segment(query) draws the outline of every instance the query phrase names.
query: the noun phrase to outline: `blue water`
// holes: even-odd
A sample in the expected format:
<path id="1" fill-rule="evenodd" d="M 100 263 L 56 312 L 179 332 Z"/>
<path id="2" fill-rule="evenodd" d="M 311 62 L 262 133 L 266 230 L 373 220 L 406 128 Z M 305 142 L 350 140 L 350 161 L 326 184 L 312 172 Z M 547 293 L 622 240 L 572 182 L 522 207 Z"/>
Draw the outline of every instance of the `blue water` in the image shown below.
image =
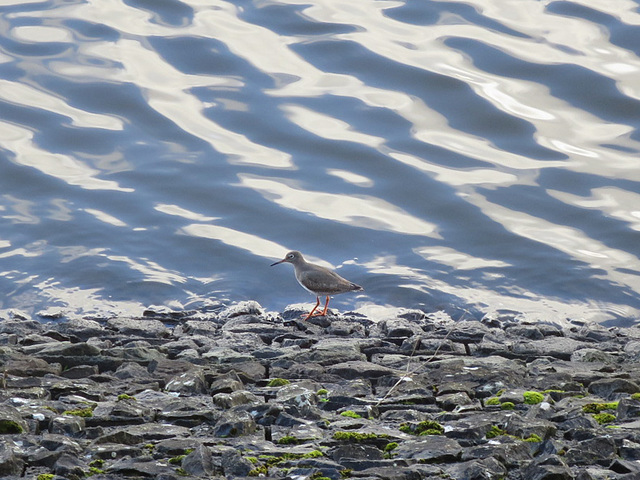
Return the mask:
<path id="1" fill-rule="evenodd" d="M 335 297 L 332 307 L 381 316 L 397 306 L 479 317 L 508 315 L 522 320 L 560 322 L 571 320 L 625 326 L 640 324 L 640 6 L 634 1 L 441 1 L 323 0 L 315 1 L 3 0 L 0 9 L 0 314 L 58 312 L 67 316 L 139 314 L 149 305 L 188 309 L 252 299 L 271 311 L 282 311 L 286 305 L 315 300 L 295 283 L 290 265 L 268 266 L 294 248 L 364 287 L 365 292 Z"/>

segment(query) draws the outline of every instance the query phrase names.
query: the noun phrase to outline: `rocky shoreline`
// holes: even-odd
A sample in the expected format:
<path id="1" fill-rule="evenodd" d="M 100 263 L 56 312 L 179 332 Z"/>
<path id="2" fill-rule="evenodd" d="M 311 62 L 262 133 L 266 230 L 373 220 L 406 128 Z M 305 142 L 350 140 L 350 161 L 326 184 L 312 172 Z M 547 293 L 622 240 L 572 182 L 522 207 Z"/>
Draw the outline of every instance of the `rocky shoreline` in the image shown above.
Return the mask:
<path id="1" fill-rule="evenodd" d="M 318 317 L 304 323 L 294 308 L 280 315 L 264 314 L 255 301 L 207 312 L 146 312 L 143 318 L 82 319 L 38 321 L 16 315 L 0 320 L 0 357 L 4 374 L 0 390 L 0 477 L 7 479 L 115 479 L 152 478 L 162 480 L 197 478 L 384 479 L 440 479 L 587 480 L 640 478 L 640 327 L 621 329 L 579 324 L 566 328 L 545 324 L 524 324 L 510 317 L 454 322 L 446 314 L 405 311 L 376 322 L 357 314 Z"/>

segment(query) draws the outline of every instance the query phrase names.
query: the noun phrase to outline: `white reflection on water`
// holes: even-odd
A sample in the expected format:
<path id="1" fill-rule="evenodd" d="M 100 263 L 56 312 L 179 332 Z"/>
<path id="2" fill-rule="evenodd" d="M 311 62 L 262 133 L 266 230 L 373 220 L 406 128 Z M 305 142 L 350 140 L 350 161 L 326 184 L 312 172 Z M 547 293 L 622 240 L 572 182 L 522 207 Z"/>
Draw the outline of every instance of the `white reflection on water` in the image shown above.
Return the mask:
<path id="1" fill-rule="evenodd" d="M 45 174 L 62 180 L 71 185 L 79 186 L 89 190 L 111 190 L 125 192 L 134 192 L 131 188 L 120 187 L 117 182 L 95 178 L 101 173 L 78 160 L 67 155 L 53 153 L 38 147 L 34 141 L 34 133 L 24 128 L 0 121 L 0 145 L 16 154 L 11 158 L 15 163 L 34 168 Z"/>
<path id="2" fill-rule="evenodd" d="M 384 139 L 355 131 L 349 124 L 336 118 L 314 111 L 302 106 L 292 105 L 284 105 L 280 108 L 287 113 L 290 120 L 302 128 L 314 134 L 330 140 L 355 142 L 374 147 L 378 147 L 384 143 Z"/>
<path id="3" fill-rule="evenodd" d="M 456 270 L 472 270 L 490 268 L 502 268 L 512 266 L 508 263 L 500 260 L 490 259 L 486 259 L 466 254 L 445 246 L 435 246 L 433 247 L 425 247 L 415 248 L 413 251 L 429 261 L 448 266 Z"/>
<path id="4" fill-rule="evenodd" d="M 609 217 L 621 220 L 627 224 L 629 228 L 636 231 L 640 231 L 640 194 L 612 187 L 603 187 L 590 190 L 591 195 L 587 197 L 576 195 L 570 193 L 552 190 L 546 190 L 551 196 L 558 199 L 567 204 L 589 209 L 597 210 L 606 213 Z"/>
<path id="5" fill-rule="evenodd" d="M 39 43 L 40 42 L 46 43 L 51 42 L 60 42 L 71 41 L 72 37 L 67 29 L 49 26 L 21 26 L 14 28 L 11 32 L 12 36 L 18 40 L 22 41 Z"/>
<path id="6" fill-rule="evenodd" d="M 255 190 L 268 199 L 286 208 L 302 212 L 309 213 L 318 217 L 358 227 L 384 231 L 390 231 L 405 234 L 435 237 L 439 238 L 435 225 L 413 216 L 387 201 L 372 196 L 339 194 L 292 187 L 276 180 L 246 175 L 239 175 L 240 185 Z"/>
<path id="7" fill-rule="evenodd" d="M 98 220 L 107 224 L 119 227 L 126 227 L 127 224 L 121 220 L 101 210 L 88 208 L 84 208 L 83 210 L 88 213 L 94 216 Z"/>
<path id="8" fill-rule="evenodd" d="M 515 174 L 489 169 L 471 169 L 463 170 L 445 167 L 435 164 L 414 156 L 397 152 L 390 152 L 389 155 L 395 159 L 420 171 L 433 174 L 438 181 L 454 186 L 473 185 L 484 185 L 499 184 L 504 186 L 515 183 L 524 183 L 525 175 L 516 176 Z"/>
<path id="9" fill-rule="evenodd" d="M 281 245 L 271 241 L 266 240 L 260 237 L 226 227 L 208 224 L 191 224 L 183 227 L 178 232 L 186 235 L 217 240 L 231 246 L 248 251 L 255 255 L 270 258 L 277 258 L 282 256 L 287 249 Z"/>
<path id="10" fill-rule="evenodd" d="M 610 247 L 595 239 L 589 237 L 582 231 L 567 225 L 555 224 L 547 220 L 519 211 L 513 211 L 477 195 L 473 202 L 480 207 L 487 216 L 497 221 L 508 230 L 521 237 L 550 246 L 575 258 L 605 271 L 607 279 L 620 285 L 626 285 L 634 291 L 640 291 L 640 277 L 620 270 L 621 268 L 638 265 L 640 261 L 638 257 L 629 252 Z"/>
<path id="11" fill-rule="evenodd" d="M 184 74 L 169 64 L 156 52 L 146 47 L 139 41 L 121 39 L 116 44 L 95 46 L 91 51 L 97 55 L 101 55 L 110 60 L 121 62 L 123 66 L 122 80 L 134 81 L 143 91 L 150 106 L 177 125 L 181 129 L 211 144 L 214 149 L 228 156 L 231 162 L 264 166 L 275 168 L 290 168 L 292 164 L 289 154 L 250 141 L 246 136 L 224 128 L 204 115 L 206 106 L 195 96 L 189 92 L 189 88 L 206 86 L 212 88 L 231 87 L 237 88 L 241 84 L 236 80 L 223 77 Z"/>
<path id="12" fill-rule="evenodd" d="M 122 121 L 112 116 L 92 113 L 71 106 L 63 100 L 50 94 L 37 89 L 23 83 L 18 83 L 0 79 L 0 98 L 11 103 L 37 109 L 43 109 L 68 117 L 72 120 L 72 125 L 84 128 L 98 128 L 112 130 L 123 130 L 123 125 Z"/>

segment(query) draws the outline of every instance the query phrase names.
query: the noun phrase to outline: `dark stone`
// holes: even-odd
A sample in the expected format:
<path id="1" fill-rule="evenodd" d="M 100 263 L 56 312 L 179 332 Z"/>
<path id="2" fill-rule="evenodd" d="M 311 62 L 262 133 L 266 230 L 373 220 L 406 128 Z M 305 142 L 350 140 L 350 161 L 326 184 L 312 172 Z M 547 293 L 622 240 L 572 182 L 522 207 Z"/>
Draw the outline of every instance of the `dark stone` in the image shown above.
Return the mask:
<path id="1" fill-rule="evenodd" d="M 62 454 L 54 465 L 53 472 L 57 475 L 69 480 L 79 480 L 85 478 L 85 469 L 88 469 L 86 464 L 77 456 L 66 454 Z"/>
<path id="2" fill-rule="evenodd" d="M 262 403 L 258 397 L 252 393 L 244 390 L 240 390 L 228 394 L 224 393 L 219 393 L 213 396 L 213 401 L 216 406 L 225 409 L 229 409 L 236 406 L 252 404 L 253 405 L 259 405 Z"/>
<path id="3" fill-rule="evenodd" d="M 603 465 L 608 465 L 617 456 L 617 450 L 613 439 L 606 437 L 597 437 L 592 439 L 581 441 L 574 447 L 567 450 L 565 456 L 566 462 L 570 465 L 591 465 L 595 463 Z"/>
<path id="4" fill-rule="evenodd" d="M 631 398 L 624 398 L 619 401 L 617 412 L 617 418 L 619 421 L 628 420 L 635 420 L 640 418 L 640 400 L 636 400 Z"/>
<path id="5" fill-rule="evenodd" d="M 553 436 L 556 431 L 556 426 L 551 422 L 545 420 L 524 418 L 516 414 L 510 416 L 505 425 L 505 430 L 510 434 L 520 438 L 528 438 L 533 435 L 536 435 L 543 440 Z"/>
<path id="6" fill-rule="evenodd" d="M 232 448 L 225 448 L 221 455 L 220 467 L 224 475 L 228 478 L 242 477 L 247 476 L 250 471 L 254 468 L 253 464 L 241 456 L 237 450 Z"/>
<path id="7" fill-rule="evenodd" d="M 592 382 L 588 387 L 588 391 L 593 394 L 608 400 L 614 400 L 621 397 L 623 393 L 630 394 L 640 392 L 640 386 L 636 383 L 626 379 L 620 378 L 606 378 Z"/>
<path id="8" fill-rule="evenodd" d="M 341 445 L 334 448 L 326 453 L 336 462 L 342 464 L 345 459 L 356 460 L 354 459 L 380 460 L 383 458 L 381 450 L 373 446 L 357 444 L 348 444 L 344 445 Z"/>
<path id="9" fill-rule="evenodd" d="M 40 377 L 49 374 L 59 375 L 63 369 L 59 363 L 51 363 L 39 358 L 27 357 L 13 358 L 4 364 L 4 371 L 9 375 L 13 375 L 23 377 Z"/>
<path id="10" fill-rule="evenodd" d="M 491 456 L 481 460 L 472 460 L 455 464 L 445 467 L 445 470 L 451 479 L 456 480 L 493 480 L 496 478 L 502 478 L 507 472 L 506 468 L 498 461 Z"/>
<path id="11" fill-rule="evenodd" d="M 94 365 L 91 366 L 87 365 L 80 365 L 69 368 L 60 374 L 62 377 L 70 379 L 78 379 L 90 377 L 92 375 L 98 374 L 98 367 Z"/>
<path id="12" fill-rule="evenodd" d="M 454 462 L 458 460 L 462 452 L 462 448 L 458 442 L 440 435 L 429 435 L 421 437 L 419 440 L 406 440 L 400 443 L 398 447 L 394 450 L 395 457 L 404 458 L 427 463 L 439 463 Z"/>
<path id="13" fill-rule="evenodd" d="M 143 442 L 143 437 L 140 435 L 134 435 L 130 433 L 126 430 L 119 430 L 100 436 L 94 440 L 94 444 L 98 445 L 108 443 L 114 444 L 131 445 L 136 445 Z"/>
<path id="14" fill-rule="evenodd" d="M 512 469 L 518 468 L 526 462 L 528 463 L 532 458 L 531 450 L 528 443 L 505 436 L 500 436 L 490 443 L 485 443 L 478 446 L 468 448 L 464 450 L 461 458 L 464 462 L 473 459 L 483 459 L 493 457 L 502 464 Z"/>
<path id="15" fill-rule="evenodd" d="M 134 458 L 124 457 L 109 466 L 107 470 L 110 475 L 119 475 L 127 477 L 144 477 L 156 479 L 160 479 L 163 475 L 168 475 L 172 478 L 177 478 L 175 467 L 171 465 L 167 465 L 163 462 L 158 462 L 150 457 L 138 457 Z"/>
<path id="16" fill-rule="evenodd" d="M 208 389 L 202 369 L 192 369 L 190 370 L 170 379 L 165 386 L 166 391 L 178 393 L 182 395 L 193 395 L 206 393 Z"/>
<path id="17" fill-rule="evenodd" d="M 217 378 L 213 380 L 210 386 L 209 391 L 210 395 L 215 395 L 219 393 L 223 393 L 228 394 L 243 389 L 244 387 L 238 376 L 234 372 Z"/>
<path id="18" fill-rule="evenodd" d="M 136 337 L 159 338 L 166 337 L 170 334 L 168 328 L 160 320 L 146 319 L 122 318 L 115 318 L 107 320 L 106 327 L 116 331 L 122 335 L 129 337 Z"/>
<path id="19" fill-rule="evenodd" d="M 185 472 L 191 475 L 202 477 L 206 476 L 207 477 L 211 476 L 214 472 L 214 468 L 211 451 L 206 447 L 202 445 L 198 445 L 195 449 L 184 458 L 181 465 Z"/>
<path id="20" fill-rule="evenodd" d="M 327 368 L 327 372 L 345 379 L 352 379 L 369 378 L 367 379 L 378 378 L 395 372 L 393 370 L 376 364 L 371 362 L 359 361 L 349 361 L 329 366 Z"/>
<path id="21" fill-rule="evenodd" d="M 28 432 L 28 426 L 18 410 L 10 405 L 4 404 L 0 406 L 0 434 L 18 434 Z"/>
<path id="22" fill-rule="evenodd" d="M 528 480 L 568 480 L 573 479 L 572 473 L 568 466 L 563 462 L 561 458 L 556 455 L 551 455 L 546 457 L 539 457 L 534 460 L 524 469 L 523 476 Z"/>
<path id="23" fill-rule="evenodd" d="M 84 417 L 73 415 L 64 415 L 52 418 L 49 428 L 49 431 L 54 434 L 60 434 L 72 436 L 77 436 L 85 429 L 86 423 Z"/>
<path id="24" fill-rule="evenodd" d="M 17 457 L 8 442 L 4 440 L 0 442 L 0 475 L 20 475 L 22 472 L 24 463 L 21 459 Z"/>
<path id="25" fill-rule="evenodd" d="M 619 453 L 621 458 L 628 461 L 640 461 L 640 443 L 639 443 L 625 439 L 623 439 L 622 444 L 619 449 Z"/>
<path id="26" fill-rule="evenodd" d="M 224 412 L 218 421 L 215 426 L 214 435 L 217 437 L 236 437 L 254 433 L 256 430 L 256 424 L 254 419 L 249 413 L 244 410 L 238 409 L 235 409 Z"/>

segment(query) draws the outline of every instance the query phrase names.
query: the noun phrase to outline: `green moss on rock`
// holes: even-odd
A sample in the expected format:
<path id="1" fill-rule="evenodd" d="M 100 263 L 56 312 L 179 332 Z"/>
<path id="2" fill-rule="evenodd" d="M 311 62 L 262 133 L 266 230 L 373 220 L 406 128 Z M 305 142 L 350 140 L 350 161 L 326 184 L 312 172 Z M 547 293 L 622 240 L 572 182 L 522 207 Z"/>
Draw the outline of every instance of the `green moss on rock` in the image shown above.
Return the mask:
<path id="1" fill-rule="evenodd" d="M 619 402 L 610 402 L 606 403 L 588 403 L 581 408 L 584 413 L 591 413 L 596 414 L 601 412 L 605 410 L 617 410 Z"/>
<path id="2" fill-rule="evenodd" d="M 12 420 L 4 419 L 0 421 L 0 434 L 17 434 L 24 433 L 24 428 L 18 423 Z"/>
<path id="3" fill-rule="evenodd" d="M 544 399 L 544 395 L 542 393 L 535 391 L 527 391 L 523 393 L 524 403 L 530 405 L 537 404 L 541 403 Z"/>
<path id="4" fill-rule="evenodd" d="M 600 425 L 610 423 L 615 421 L 616 419 L 615 415 L 608 413 L 603 413 L 598 413 L 593 415 L 594 418 Z"/>
<path id="5" fill-rule="evenodd" d="M 417 424 L 412 423 L 408 422 L 402 423 L 399 428 L 402 432 L 414 435 L 440 435 L 444 433 L 444 427 L 437 422 L 433 421 L 424 421 Z"/>
<path id="6" fill-rule="evenodd" d="M 280 378 L 272 378 L 267 384 L 268 387 L 279 387 L 284 386 L 290 384 L 290 381 L 286 379 Z"/>
<path id="7" fill-rule="evenodd" d="M 515 404 L 512 402 L 504 402 L 500 404 L 501 408 L 501 410 L 512 410 L 515 408 Z"/>
<path id="8" fill-rule="evenodd" d="M 486 433 L 486 438 L 489 439 L 497 437 L 506 434 L 506 431 L 495 425 L 493 425 L 490 430 Z"/>

